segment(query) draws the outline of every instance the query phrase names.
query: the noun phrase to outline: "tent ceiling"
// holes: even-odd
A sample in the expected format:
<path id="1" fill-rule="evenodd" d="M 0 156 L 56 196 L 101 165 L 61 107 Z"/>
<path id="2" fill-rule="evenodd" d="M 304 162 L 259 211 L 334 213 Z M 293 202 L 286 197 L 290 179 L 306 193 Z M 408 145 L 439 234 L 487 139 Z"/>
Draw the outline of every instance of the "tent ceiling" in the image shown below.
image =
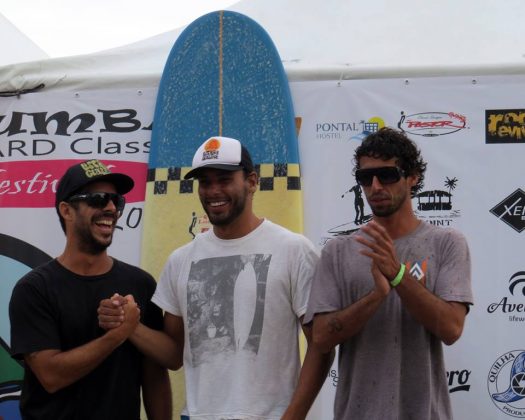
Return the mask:
<path id="1" fill-rule="evenodd" d="M 290 80 L 335 79 L 473 74 L 508 74 L 525 72 L 525 48 L 523 44 L 525 28 L 521 21 L 525 13 L 525 3 L 521 0 L 474 0 L 427 2 L 416 0 L 404 0 L 393 2 L 385 0 L 323 0 L 243 0 L 229 8 L 254 18 L 267 30 L 277 46 Z M 169 51 L 182 27 L 133 44 L 93 54 L 10 66 L 0 70 L 0 91 L 22 89 L 44 82 L 47 88 L 81 88 L 125 85 L 131 82 L 141 86 L 157 84 Z"/>

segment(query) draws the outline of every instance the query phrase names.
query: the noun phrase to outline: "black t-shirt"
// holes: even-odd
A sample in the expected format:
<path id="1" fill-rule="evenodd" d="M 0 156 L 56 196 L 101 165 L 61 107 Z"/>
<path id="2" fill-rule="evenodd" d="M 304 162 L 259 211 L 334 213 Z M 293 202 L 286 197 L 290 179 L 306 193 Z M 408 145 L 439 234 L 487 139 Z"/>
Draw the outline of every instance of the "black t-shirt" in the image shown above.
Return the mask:
<path id="1" fill-rule="evenodd" d="M 156 286 L 155 280 L 146 272 L 116 259 L 109 273 L 97 276 L 81 276 L 71 272 L 54 260 L 33 270 L 20 279 L 13 291 L 9 307 L 11 326 L 11 346 L 14 357 L 20 359 L 26 354 L 47 349 L 57 349 L 65 351 L 78 347 L 106 333 L 98 325 L 97 310 L 100 301 L 118 293 L 122 295 L 132 294 L 141 309 L 141 322 L 155 329 L 162 329 L 162 311 L 150 301 Z M 131 420 L 140 418 L 140 391 L 142 372 L 142 354 L 127 340 L 111 354 L 93 371 L 73 384 L 51 395 L 45 390 L 31 370 L 26 366 L 22 390 L 20 408 L 24 419 L 52 420 L 109 419 Z"/>

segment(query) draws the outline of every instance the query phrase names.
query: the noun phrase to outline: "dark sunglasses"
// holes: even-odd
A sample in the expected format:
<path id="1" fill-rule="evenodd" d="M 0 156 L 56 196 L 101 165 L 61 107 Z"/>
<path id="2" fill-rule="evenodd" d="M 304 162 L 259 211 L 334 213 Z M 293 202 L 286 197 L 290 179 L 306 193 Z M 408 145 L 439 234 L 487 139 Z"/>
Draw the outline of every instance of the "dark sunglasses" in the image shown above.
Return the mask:
<path id="1" fill-rule="evenodd" d="M 90 192 L 88 193 L 83 193 L 74 195 L 68 198 L 67 202 L 83 201 L 89 206 L 93 208 L 102 209 L 106 207 L 111 199 L 116 208 L 117 212 L 122 213 L 125 205 L 125 197 L 120 194 L 116 193 L 100 192 Z"/>
<path id="2" fill-rule="evenodd" d="M 372 185 L 373 179 L 375 176 L 381 184 L 392 184 L 398 182 L 401 178 L 405 176 L 405 172 L 397 167 L 393 166 L 386 167 L 382 167 L 363 169 L 359 169 L 355 171 L 355 176 L 357 183 L 363 186 L 368 187 Z"/>

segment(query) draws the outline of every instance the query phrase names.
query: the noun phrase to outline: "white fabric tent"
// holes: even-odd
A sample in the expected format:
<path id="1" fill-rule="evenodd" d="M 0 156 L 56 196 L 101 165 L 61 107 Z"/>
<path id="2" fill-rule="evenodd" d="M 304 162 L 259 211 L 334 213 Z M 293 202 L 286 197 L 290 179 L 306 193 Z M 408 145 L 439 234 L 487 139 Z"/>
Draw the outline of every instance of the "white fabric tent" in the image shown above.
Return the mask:
<path id="1" fill-rule="evenodd" d="M 432 2 L 424 5 L 416 0 L 393 2 L 377 0 L 367 2 L 332 0 L 322 2 L 298 0 L 243 0 L 229 8 L 252 17 L 267 30 L 276 44 L 291 81 L 385 77 L 426 76 L 460 74 L 511 74 L 522 73 L 525 66 L 525 53 L 522 42 L 525 29 L 520 20 L 525 12 L 525 4 L 519 0 L 505 0 L 501 2 L 490 0 L 473 0 Z M 116 86 L 149 86 L 157 84 L 169 51 L 182 27 L 133 44 L 93 54 L 10 65 L 0 68 L 0 92 L 32 88 L 44 82 L 46 89 L 82 89 L 91 87 Z"/>
<path id="2" fill-rule="evenodd" d="M 2 41 L 2 53 L 0 56 L 0 66 L 12 63 L 25 62 L 44 59 L 48 58 L 48 55 L 6 18 L 0 13 L 0 38 Z"/>

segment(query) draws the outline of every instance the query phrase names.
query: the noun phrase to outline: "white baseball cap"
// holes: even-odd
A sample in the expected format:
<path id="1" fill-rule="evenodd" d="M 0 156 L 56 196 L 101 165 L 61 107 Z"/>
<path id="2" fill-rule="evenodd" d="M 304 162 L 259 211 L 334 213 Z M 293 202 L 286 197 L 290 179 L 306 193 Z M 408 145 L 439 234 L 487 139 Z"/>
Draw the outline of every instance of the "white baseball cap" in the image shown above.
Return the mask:
<path id="1" fill-rule="evenodd" d="M 185 180 L 196 176 L 199 171 L 206 168 L 211 168 L 231 171 L 244 170 L 250 172 L 254 171 L 253 163 L 250 155 L 248 151 L 238 140 L 231 138 L 219 136 L 214 136 L 206 140 L 197 150 L 193 158 L 192 164 L 192 168 L 184 177 Z"/>

